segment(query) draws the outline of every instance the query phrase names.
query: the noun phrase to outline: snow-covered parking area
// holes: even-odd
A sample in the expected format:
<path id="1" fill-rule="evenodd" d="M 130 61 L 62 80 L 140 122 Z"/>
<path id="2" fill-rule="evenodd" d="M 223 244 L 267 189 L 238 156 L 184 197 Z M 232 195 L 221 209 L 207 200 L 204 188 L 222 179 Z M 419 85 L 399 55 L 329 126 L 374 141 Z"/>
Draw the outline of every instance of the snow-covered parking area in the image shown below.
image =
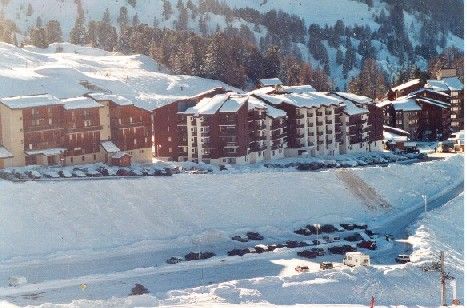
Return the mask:
<path id="1" fill-rule="evenodd" d="M 432 258 L 443 242 L 451 248 L 446 249 L 449 271 L 453 276 L 463 277 L 463 264 L 459 238 L 447 234 L 462 234 L 463 224 L 442 228 L 450 215 L 461 220 L 462 196 L 443 206 L 463 188 L 463 156 L 453 156 L 448 159 L 409 165 L 391 164 L 387 167 L 336 169 L 319 172 L 287 172 L 262 170 L 239 173 L 218 173 L 197 175 L 179 174 L 169 178 L 145 177 L 131 180 L 119 179 L 105 181 L 49 182 L 28 182 L 20 184 L 0 180 L 0 225 L 0 241 L 3 246 L 0 252 L 0 298 L 16 304 L 69 303 L 74 299 L 73 307 L 124 307 L 185 304 L 249 303 L 282 305 L 297 303 L 356 304 L 367 305 L 373 295 L 381 305 L 395 304 L 432 306 L 438 303 L 437 285 L 439 273 L 422 271 L 420 265 Z M 315 235 L 305 236 L 293 233 L 307 224 L 364 224 L 382 234 L 391 232 L 397 239 L 412 235 L 414 263 L 394 265 L 394 254 L 405 252 L 405 244 L 376 238 L 378 249 L 374 251 L 362 250 L 370 255 L 372 266 L 367 268 L 350 268 L 342 266 L 342 256 L 328 254 L 309 260 L 297 256 L 297 252 L 307 248 L 282 248 L 269 252 L 227 257 L 227 251 L 236 248 L 298 240 L 313 242 Z M 165 264 L 170 256 L 185 256 L 189 251 L 213 251 L 217 255 L 207 260 Z M 248 231 L 258 231 L 265 240 L 244 243 L 230 239 L 236 235 L 243 235 Z M 140 297 L 126 297 L 137 282 L 143 284 L 151 293 Z M 7 287 L 9 276 L 27 277 L 27 284 L 15 287 Z M 337 268 L 330 270 L 319 270 L 320 261 L 332 261 Z M 428 211 L 418 222 L 419 213 L 423 212 L 423 195 L 427 195 Z M 311 271 L 299 274 L 295 270 L 296 265 L 308 266 Z M 458 295 L 463 303 L 463 280 L 458 279 Z"/>

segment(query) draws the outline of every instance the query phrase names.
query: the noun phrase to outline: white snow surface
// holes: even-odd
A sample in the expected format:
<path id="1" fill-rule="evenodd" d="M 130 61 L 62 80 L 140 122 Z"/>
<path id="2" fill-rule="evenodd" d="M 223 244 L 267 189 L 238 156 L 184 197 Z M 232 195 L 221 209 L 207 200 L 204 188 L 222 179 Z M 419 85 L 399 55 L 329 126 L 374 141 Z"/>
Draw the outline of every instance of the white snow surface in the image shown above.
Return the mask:
<path id="1" fill-rule="evenodd" d="M 402 211 L 409 210 L 412 205 L 419 203 L 421 194 L 432 196 L 463 181 L 463 157 L 456 156 L 445 160 L 411 165 L 392 165 L 385 167 L 355 169 L 351 171 L 376 189 L 393 207 L 388 210 L 372 210 L 363 205 L 362 201 L 353 195 L 336 175 L 337 170 L 309 173 L 272 171 L 259 169 L 237 173 L 198 175 L 192 176 L 184 174 L 167 177 L 94 181 L 27 182 L 20 185 L 6 181 L 0 181 L 0 224 L 1 260 L 22 256 L 45 255 L 61 251 L 89 249 L 107 249 L 149 240 L 168 241 L 185 236 L 191 236 L 212 230 L 219 230 L 221 234 L 243 228 L 257 228 L 266 226 L 285 227 L 312 221 L 319 223 L 336 223 L 374 220 L 379 223 Z"/>
<path id="2" fill-rule="evenodd" d="M 23 49 L 4 43 L 0 44 L 0 97 L 14 96 L 14 98 L 5 98 L 0 100 L 17 108 L 33 106 L 35 104 L 44 104 L 44 99 L 49 103 L 62 103 L 55 98 L 63 99 L 77 97 L 89 92 L 104 92 L 122 96 L 131 101 L 137 106 L 149 110 L 176 100 L 190 97 L 217 87 L 235 90 L 222 82 L 190 76 L 180 75 L 170 75 L 159 71 L 159 65 L 148 57 L 140 55 L 125 56 L 87 47 L 81 47 L 67 43 L 53 44 L 47 49 L 40 49 L 32 47 L 27 47 Z M 127 100 L 116 96 L 116 103 L 127 103 Z M 63 47 L 63 52 L 55 53 L 58 46 Z M 37 95 L 47 93 L 47 95 Z"/>

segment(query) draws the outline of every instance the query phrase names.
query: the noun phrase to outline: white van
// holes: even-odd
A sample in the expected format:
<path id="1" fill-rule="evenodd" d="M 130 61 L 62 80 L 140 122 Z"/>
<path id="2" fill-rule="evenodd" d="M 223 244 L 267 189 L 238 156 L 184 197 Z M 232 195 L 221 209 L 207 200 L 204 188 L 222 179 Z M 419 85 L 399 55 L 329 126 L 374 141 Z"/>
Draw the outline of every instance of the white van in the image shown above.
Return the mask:
<path id="1" fill-rule="evenodd" d="M 349 267 L 360 266 L 370 266 L 370 259 L 369 255 L 366 255 L 361 252 L 347 252 L 343 261 L 344 265 L 351 266 Z"/>

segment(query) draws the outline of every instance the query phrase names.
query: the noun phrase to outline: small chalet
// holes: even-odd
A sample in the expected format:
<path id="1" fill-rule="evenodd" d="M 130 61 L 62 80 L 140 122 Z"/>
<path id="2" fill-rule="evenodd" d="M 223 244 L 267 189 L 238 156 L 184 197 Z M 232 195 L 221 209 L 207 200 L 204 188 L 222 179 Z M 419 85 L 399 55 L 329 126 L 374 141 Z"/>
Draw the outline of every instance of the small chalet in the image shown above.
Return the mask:
<path id="1" fill-rule="evenodd" d="M 116 166 L 123 167 L 127 167 L 131 165 L 132 156 L 130 154 L 123 152 L 119 152 L 114 154 L 113 153 L 111 160 L 111 164 Z"/>

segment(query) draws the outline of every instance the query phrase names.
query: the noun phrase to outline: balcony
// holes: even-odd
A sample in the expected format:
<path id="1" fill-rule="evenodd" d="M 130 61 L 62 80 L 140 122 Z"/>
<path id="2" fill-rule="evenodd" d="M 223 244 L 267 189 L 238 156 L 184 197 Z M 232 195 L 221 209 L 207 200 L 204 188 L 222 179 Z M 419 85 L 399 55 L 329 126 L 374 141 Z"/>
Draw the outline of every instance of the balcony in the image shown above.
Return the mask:
<path id="1" fill-rule="evenodd" d="M 322 126 L 324 123 L 322 121 L 318 121 L 316 122 L 317 126 Z"/>
<path id="2" fill-rule="evenodd" d="M 298 119 L 304 119 L 305 117 L 305 115 L 303 114 L 297 114 L 296 117 Z"/>
<path id="3" fill-rule="evenodd" d="M 333 131 L 331 130 L 326 130 L 326 134 L 331 135 L 329 134 L 333 134 Z"/>
<path id="4" fill-rule="evenodd" d="M 332 125 L 333 121 L 331 120 L 326 120 L 326 124 L 328 125 Z"/>
<path id="5" fill-rule="evenodd" d="M 328 116 L 331 116 L 332 115 L 332 111 L 327 111 L 324 113 Z"/>
<path id="6" fill-rule="evenodd" d="M 316 112 L 316 115 L 319 116 L 323 116 L 323 112 Z"/>

